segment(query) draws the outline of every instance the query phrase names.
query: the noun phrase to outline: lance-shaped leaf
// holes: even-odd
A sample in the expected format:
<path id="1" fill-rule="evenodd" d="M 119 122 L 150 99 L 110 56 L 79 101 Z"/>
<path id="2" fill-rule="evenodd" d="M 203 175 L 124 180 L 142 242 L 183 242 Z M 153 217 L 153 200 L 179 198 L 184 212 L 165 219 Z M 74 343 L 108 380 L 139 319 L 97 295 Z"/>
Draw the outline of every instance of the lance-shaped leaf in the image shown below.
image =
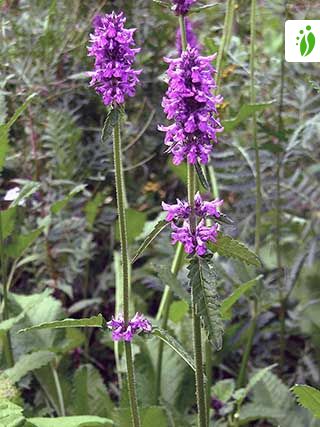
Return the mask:
<path id="1" fill-rule="evenodd" d="M 188 275 L 194 298 L 194 302 L 196 306 L 198 315 L 199 315 L 208 333 L 209 339 L 218 351 L 222 346 L 223 326 L 220 303 L 216 287 L 216 275 L 213 263 L 206 258 L 194 257 L 191 261 L 188 267 L 189 271 Z"/>
<path id="2" fill-rule="evenodd" d="M 91 327 L 104 328 L 106 321 L 100 313 L 99 315 L 90 317 L 91 318 L 74 319 L 70 318 L 59 321 L 45 322 L 38 325 L 33 326 L 26 328 L 20 330 L 19 333 L 27 332 L 33 330 L 49 329 L 68 328 Z"/>
<path id="3" fill-rule="evenodd" d="M 193 359 L 191 356 L 177 340 L 166 331 L 164 329 L 156 327 L 153 327 L 152 331 L 152 335 L 153 335 L 159 338 L 163 341 L 177 353 L 195 372 L 195 364 Z"/>
<path id="4" fill-rule="evenodd" d="M 169 287 L 177 297 L 189 303 L 190 301 L 190 296 L 186 289 L 185 289 L 180 281 L 171 271 L 169 266 L 160 265 L 156 265 L 155 268 L 157 274 L 162 284 Z"/>
<path id="5" fill-rule="evenodd" d="M 242 105 L 236 117 L 232 119 L 226 120 L 224 120 L 222 124 L 223 124 L 224 130 L 226 132 L 234 130 L 237 126 L 247 119 L 255 113 L 263 111 L 269 107 L 275 102 L 271 101 L 266 103 L 246 104 Z"/>
<path id="6" fill-rule="evenodd" d="M 106 142 L 112 138 L 112 135 L 113 129 L 123 114 L 123 110 L 119 108 L 110 108 L 108 112 L 103 127 L 101 137 L 101 142 L 105 143 Z"/>
<path id="7" fill-rule="evenodd" d="M 72 416 L 52 418 L 28 418 L 28 424 L 24 427 L 104 427 L 115 426 L 114 422 L 110 419 L 91 415 L 85 415 L 83 416 Z"/>
<path id="8" fill-rule="evenodd" d="M 138 249 L 132 260 L 132 264 L 133 263 L 143 254 L 146 249 L 159 234 L 159 233 L 167 227 L 170 223 L 165 220 L 160 220 L 162 221 L 159 221 L 151 232 L 145 239 Z"/>
<path id="9" fill-rule="evenodd" d="M 221 307 L 221 313 L 223 318 L 226 319 L 230 316 L 228 316 L 230 310 L 233 306 L 239 299 L 239 298 L 252 288 L 252 287 L 264 276 L 260 275 L 255 278 L 241 285 L 228 297 L 222 302 Z"/>
<path id="10" fill-rule="evenodd" d="M 310 386 L 306 385 L 295 385 L 291 390 L 295 395 L 300 405 L 312 412 L 312 413 L 316 418 L 320 418 L 320 391 Z"/>
<path id="11" fill-rule="evenodd" d="M 216 243 L 209 243 L 208 246 L 212 252 L 216 252 L 220 255 L 225 257 L 238 259 L 246 263 L 260 268 L 261 264 L 259 257 L 244 244 L 233 238 L 231 236 L 225 235 L 219 232 L 218 237 Z"/>
<path id="12" fill-rule="evenodd" d="M 19 360 L 15 363 L 14 367 L 8 369 L 4 371 L 4 375 L 9 378 L 13 382 L 17 382 L 31 371 L 39 369 L 44 366 L 53 361 L 56 356 L 55 353 L 48 351 L 44 351 L 43 350 L 21 356 Z"/>
<path id="13" fill-rule="evenodd" d="M 27 234 L 19 235 L 11 243 L 7 245 L 6 254 L 10 257 L 15 259 L 20 257 L 23 253 L 37 238 L 41 233 L 43 231 L 43 227 L 41 227 L 37 229 L 32 231 Z"/>
<path id="14" fill-rule="evenodd" d="M 196 162 L 195 167 L 197 174 L 199 180 L 204 189 L 209 190 L 210 190 L 210 186 L 208 180 L 203 171 L 202 167 L 198 162 L 197 164 Z"/>

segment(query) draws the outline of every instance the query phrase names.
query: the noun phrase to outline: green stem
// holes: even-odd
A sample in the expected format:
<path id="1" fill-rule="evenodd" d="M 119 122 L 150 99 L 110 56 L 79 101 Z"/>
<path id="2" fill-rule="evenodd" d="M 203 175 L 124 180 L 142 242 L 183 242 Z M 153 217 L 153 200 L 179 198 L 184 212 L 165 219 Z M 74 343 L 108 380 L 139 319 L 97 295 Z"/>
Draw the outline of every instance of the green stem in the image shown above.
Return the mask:
<path id="1" fill-rule="evenodd" d="M 216 92 L 219 93 L 220 89 L 222 74 L 222 69 L 221 69 L 223 57 L 227 49 L 230 42 L 232 31 L 233 20 L 234 16 L 235 0 L 228 0 L 227 3 L 223 31 L 221 42 L 218 52 L 216 65 L 217 71 L 217 77 L 216 81 L 217 85 Z"/>
<path id="2" fill-rule="evenodd" d="M 59 415 L 63 417 L 66 416 L 63 394 L 59 378 L 58 373 L 54 365 L 52 364 L 51 363 L 51 368 L 53 376 L 56 389 L 59 403 L 60 410 L 60 414 Z"/>
<path id="3" fill-rule="evenodd" d="M 129 304 L 130 282 L 130 264 L 127 234 L 127 222 L 125 206 L 126 206 L 125 193 L 123 174 L 122 154 L 120 130 L 120 122 L 118 121 L 115 126 L 113 132 L 113 148 L 114 156 L 115 178 L 117 198 L 117 205 L 119 226 L 121 250 L 122 272 L 123 296 L 123 313 L 125 324 L 127 325 L 129 321 Z M 125 344 L 125 350 L 127 370 L 128 388 L 132 423 L 134 427 L 141 427 L 136 391 L 134 373 L 134 366 L 131 343 L 129 342 Z"/>
<path id="4" fill-rule="evenodd" d="M 281 172 L 282 158 L 281 153 L 277 153 L 276 185 L 276 244 L 277 266 L 279 277 L 279 294 L 280 310 L 279 314 L 280 332 L 280 345 L 279 368 L 281 373 L 283 370 L 285 355 L 285 347 L 286 343 L 285 336 L 286 300 L 284 293 L 282 275 L 281 239 L 281 231 L 282 227 L 281 220 L 282 213 L 281 194 Z M 279 144 L 281 144 L 281 135 L 283 132 L 283 123 L 282 116 L 284 100 L 284 89 L 285 67 L 284 42 L 284 34 L 283 32 L 282 39 L 281 67 L 280 71 L 281 73 L 280 84 L 280 95 L 278 115 L 278 124 Z M 284 3 L 284 21 L 286 18 L 287 12 L 286 1 Z"/>
<path id="5" fill-rule="evenodd" d="M 227 50 L 230 43 L 231 36 L 232 32 L 232 28 L 234 16 L 235 0 L 228 0 L 227 2 L 226 11 L 221 41 L 218 52 L 216 66 L 217 71 L 216 82 L 217 86 L 215 92 L 219 95 L 221 87 L 222 69 L 222 62 L 224 55 Z M 219 189 L 213 165 L 209 165 L 207 169 L 208 169 L 209 177 L 214 198 L 219 198 Z"/>
<path id="6" fill-rule="evenodd" d="M 255 250 L 258 256 L 260 251 L 261 215 L 262 203 L 261 180 L 261 174 L 260 159 L 258 142 L 257 135 L 257 123 L 256 114 L 254 111 L 253 116 L 252 130 L 253 136 L 253 146 L 255 154 L 256 183 L 256 216 L 255 239 Z M 255 72 L 256 28 L 256 0 L 251 0 L 251 7 L 250 28 L 251 34 L 250 57 L 250 103 L 255 105 L 256 101 L 255 78 Z"/>
<path id="7" fill-rule="evenodd" d="M 207 422 L 206 397 L 203 368 L 202 351 L 201 322 L 199 317 L 196 312 L 196 306 L 194 302 L 194 289 L 191 290 L 192 298 L 192 313 L 193 335 L 193 343 L 194 355 L 196 371 L 195 375 L 196 383 L 196 391 L 198 414 L 198 427 L 207 427 Z"/>
<path id="8" fill-rule="evenodd" d="M 198 415 L 198 427 L 207 427 L 207 421 L 206 417 L 207 413 L 206 408 L 206 390 L 204 382 L 204 374 L 202 354 L 202 335 L 200 319 L 196 312 L 196 307 L 193 296 L 193 289 L 191 290 L 192 298 L 191 304 L 192 306 L 193 342 L 193 346 L 196 369 L 195 378 L 196 376 L 196 392 Z M 196 226 L 196 217 L 194 213 L 194 198 L 196 190 L 196 178 L 195 167 L 189 163 L 187 166 L 187 180 L 188 200 L 191 207 L 191 212 L 190 225 L 192 230 L 195 230 Z M 186 50 L 187 46 L 185 20 L 184 16 L 180 16 L 179 19 L 181 34 L 182 49 Z"/>
<path id="9" fill-rule="evenodd" d="M 254 304 L 252 317 L 250 323 L 246 345 L 244 353 L 242 358 L 241 365 L 237 380 L 237 388 L 242 388 L 245 384 L 247 367 L 252 347 L 257 324 L 257 303 L 258 302 L 254 301 Z"/>
<path id="10" fill-rule="evenodd" d="M 159 320 L 162 318 L 161 325 L 162 329 L 166 329 L 168 324 L 169 311 L 172 298 L 172 293 L 169 287 L 167 285 L 164 292 L 165 298 L 164 297 L 161 302 L 161 305 L 158 312 Z M 156 364 L 157 368 L 156 373 L 156 390 L 155 397 L 156 401 L 155 404 L 158 404 L 161 393 L 161 382 L 162 374 L 163 358 L 164 342 L 160 339 L 158 350 L 157 362 Z M 182 265 L 184 253 L 183 245 L 179 242 L 172 264 L 171 269 L 171 273 L 176 277 Z"/>
<path id="11" fill-rule="evenodd" d="M 7 262 L 4 250 L 3 226 L 2 221 L 2 213 L 0 210 L 0 250 L 1 272 L 1 276 L 3 288 L 3 320 L 9 319 L 8 300 L 8 291 L 7 268 Z M 4 334 L 3 340 L 5 357 L 8 367 L 12 367 L 14 364 L 14 360 L 11 342 L 10 332 L 9 331 Z"/>

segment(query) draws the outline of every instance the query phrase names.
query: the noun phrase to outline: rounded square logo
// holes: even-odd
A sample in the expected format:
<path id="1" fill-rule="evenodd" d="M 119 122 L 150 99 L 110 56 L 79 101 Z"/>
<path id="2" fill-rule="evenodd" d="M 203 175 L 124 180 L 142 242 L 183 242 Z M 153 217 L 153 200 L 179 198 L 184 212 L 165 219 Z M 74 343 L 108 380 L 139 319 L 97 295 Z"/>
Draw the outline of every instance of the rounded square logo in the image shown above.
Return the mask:
<path id="1" fill-rule="evenodd" d="M 320 62 L 320 20 L 287 20 L 285 24 L 285 58 L 287 62 Z"/>

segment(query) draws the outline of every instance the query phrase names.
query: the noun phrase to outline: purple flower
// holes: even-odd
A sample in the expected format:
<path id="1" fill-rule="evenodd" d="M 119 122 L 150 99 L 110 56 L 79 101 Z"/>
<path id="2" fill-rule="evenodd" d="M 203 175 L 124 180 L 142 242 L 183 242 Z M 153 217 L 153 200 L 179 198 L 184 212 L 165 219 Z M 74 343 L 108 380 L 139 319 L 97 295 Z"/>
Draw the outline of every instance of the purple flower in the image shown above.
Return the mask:
<path id="1" fill-rule="evenodd" d="M 162 103 L 167 118 L 175 122 L 168 126 L 160 126 L 159 130 L 166 131 L 165 144 L 169 147 L 168 151 L 173 153 L 173 164 L 179 165 L 185 158 L 189 164 L 194 164 L 198 161 L 204 164 L 208 163 L 213 147 L 212 143 L 217 143 L 216 133 L 224 130 L 217 117 L 217 104 L 222 102 L 222 97 L 213 95 L 212 91 L 217 87 L 212 75 L 216 72 L 211 63 L 215 56 L 204 57 L 200 56 L 198 50 L 189 46 L 179 59 L 164 59 L 170 64 L 168 70 L 169 86 Z"/>
<path id="2" fill-rule="evenodd" d="M 175 13 L 177 15 L 186 15 L 189 11 L 190 7 L 197 1 L 195 0 L 172 0 L 172 9 Z"/>
<path id="3" fill-rule="evenodd" d="M 95 57 L 94 71 L 87 73 L 92 77 L 90 85 L 95 87 L 97 93 L 101 95 L 105 105 L 116 105 L 123 104 L 126 96 L 133 96 L 135 93 L 135 87 L 139 80 L 138 75 L 142 72 L 133 69 L 132 67 L 136 54 L 141 50 L 132 48 L 134 45 L 133 35 L 136 29 L 125 29 L 124 26 L 126 19 L 122 12 L 118 14 L 112 12 L 111 14 L 103 16 L 96 16 L 93 21 L 94 29 L 94 33 L 90 35 L 90 40 L 91 46 L 88 47 L 88 55 Z"/>
<path id="4" fill-rule="evenodd" d="M 185 18 L 186 33 L 186 37 L 187 43 L 191 48 L 195 48 L 199 50 L 200 51 L 202 47 L 199 43 L 198 40 L 197 36 L 195 35 L 191 21 L 189 19 Z M 176 47 L 179 55 L 181 55 L 182 51 L 181 32 L 180 28 L 178 28 L 176 34 Z"/>
<path id="5" fill-rule="evenodd" d="M 164 210 L 168 212 L 166 219 L 167 221 L 171 222 L 172 234 L 171 233 L 172 245 L 180 241 L 183 245 L 186 253 L 191 254 L 195 253 L 200 256 L 206 255 L 207 249 L 207 241 L 216 242 L 218 230 L 218 224 L 214 223 L 207 226 L 205 222 L 207 218 L 212 217 L 219 218 L 220 214 L 218 208 L 223 204 L 223 200 L 216 199 L 210 202 L 208 201 L 204 201 L 199 193 L 196 193 L 194 200 L 194 210 L 193 215 L 191 207 L 188 202 L 177 200 L 177 204 L 171 205 L 164 203 L 162 205 Z M 195 226 L 192 230 L 191 223 L 191 216 L 194 215 Z"/>
<path id="6" fill-rule="evenodd" d="M 175 218 L 181 218 L 185 219 L 188 218 L 191 212 L 191 208 L 188 202 L 177 199 L 177 204 L 171 205 L 167 204 L 163 201 L 162 204 L 163 210 L 168 212 L 166 219 L 167 221 L 171 221 Z"/>
<path id="7" fill-rule="evenodd" d="M 112 339 L 115 341 L 131 341 L 135 334 L 139 334 L 141 332 L 151 332 L 152 326 L 150 322 L 140 313 L 136 313 L 134 317 L 130 321 L 126 327 L 123 315 L 121 313 L 116 317 L 113 316 L 111 321 L 107 322 L 108 328 L 112 329 Z"/>

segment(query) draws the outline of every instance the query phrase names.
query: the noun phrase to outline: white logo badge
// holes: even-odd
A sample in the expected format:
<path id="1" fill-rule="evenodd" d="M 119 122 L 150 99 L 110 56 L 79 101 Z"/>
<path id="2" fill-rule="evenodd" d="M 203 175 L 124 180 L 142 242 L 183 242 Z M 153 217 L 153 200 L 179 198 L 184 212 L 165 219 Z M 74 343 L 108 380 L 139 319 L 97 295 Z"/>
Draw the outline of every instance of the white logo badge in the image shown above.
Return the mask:
<path id="1" fill-rule="evenodd" d="M 320 62 L 320 20 L 288 20 L 285 24 L 285 58 L 287 62 Z"/>

